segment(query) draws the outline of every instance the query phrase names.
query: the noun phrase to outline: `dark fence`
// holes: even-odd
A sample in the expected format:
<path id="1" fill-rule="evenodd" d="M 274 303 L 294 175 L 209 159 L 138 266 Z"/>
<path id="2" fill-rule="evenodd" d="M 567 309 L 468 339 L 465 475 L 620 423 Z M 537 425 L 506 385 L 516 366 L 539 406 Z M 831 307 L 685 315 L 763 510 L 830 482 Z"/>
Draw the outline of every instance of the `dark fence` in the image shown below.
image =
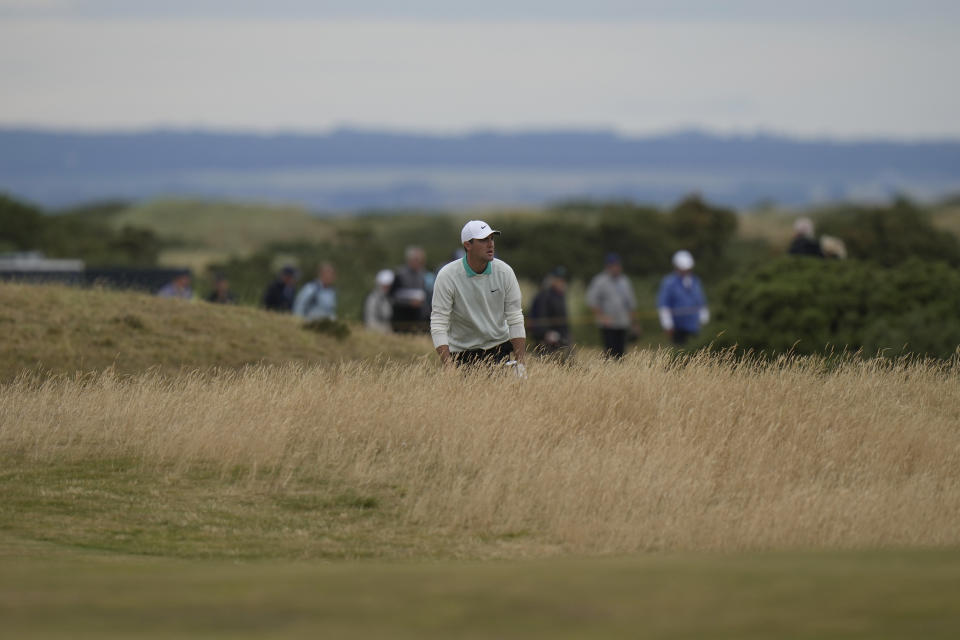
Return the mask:
<path id="1" fill-rule="evenodd" d="M 79 271 L 48 271 L 0 270 L 0 281 L 5 281 L 35 284 L 50 283 L 58 283 L 76 286 L 100 286 L 119 289 L 131 289 L 154 293 L 175 277 L 187 271 L 183 269 L 165 268 L 145 268 L 108 267 L 104 268 L 90 268 Z"/>

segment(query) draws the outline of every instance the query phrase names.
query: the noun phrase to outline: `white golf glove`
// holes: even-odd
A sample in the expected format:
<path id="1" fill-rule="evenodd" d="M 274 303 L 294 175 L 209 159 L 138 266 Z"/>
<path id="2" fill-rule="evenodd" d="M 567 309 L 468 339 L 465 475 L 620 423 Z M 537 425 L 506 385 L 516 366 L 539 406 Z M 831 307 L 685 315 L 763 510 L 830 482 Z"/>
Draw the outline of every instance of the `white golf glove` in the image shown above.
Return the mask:
<path id="1" fill-rule="evenodd" d="M 517 377 L 521 379 L 527 379 L 527 374 L 525 365 L 515 360 L 511 360 L 507 362 L 504 365 L 513 369 Z"/>

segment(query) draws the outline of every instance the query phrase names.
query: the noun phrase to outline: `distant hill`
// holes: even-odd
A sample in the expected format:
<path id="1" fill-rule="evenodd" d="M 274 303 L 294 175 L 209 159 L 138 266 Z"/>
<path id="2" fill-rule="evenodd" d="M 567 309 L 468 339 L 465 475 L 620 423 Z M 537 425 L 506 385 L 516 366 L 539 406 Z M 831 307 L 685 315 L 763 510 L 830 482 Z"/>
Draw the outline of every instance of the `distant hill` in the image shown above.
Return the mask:
<path id="1" fill-rule="evenodd" d="M 798 140 L 770 135 L 717 136 L 694 132 L 636 138 L 604 132 L 479 133 L 445 136 L 341 130 L 326 134 L 289 134 L 267 135 L 172 131 L 129 133 L 85 133 L 0 129 L 0 189 L 49 207 L 67 206 L 84 200 L 178 196 L 249 199 L 296 203 L 320 210 L 409 207 L 464 207 L 533 204 L 572 198 L 624 198 L 662 204 L 696 190 L 717 203 L 745 207 L 763 199 L 799 206 L 838 200 L 881 200 L 901 191 L 919 199 L 934 199 L 960 191 L 960 141 L 924 142 Z"/>

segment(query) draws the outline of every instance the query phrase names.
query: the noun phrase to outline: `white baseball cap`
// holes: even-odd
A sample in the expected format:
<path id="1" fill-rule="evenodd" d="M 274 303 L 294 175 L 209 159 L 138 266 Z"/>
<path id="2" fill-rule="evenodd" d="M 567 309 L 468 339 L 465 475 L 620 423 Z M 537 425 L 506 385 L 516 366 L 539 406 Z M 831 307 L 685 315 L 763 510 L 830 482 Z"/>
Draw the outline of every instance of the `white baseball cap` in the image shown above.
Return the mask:
<path id="1" fill-rule="evenodd" d="M 492 235 L 500 235 L 500 231 L 492 229 L 486 222 L 478 220 L 471 220 L 464 225 L 461 232 L 461 242 L 464 243 L 474 239 L 484 239 Z"/>
<path id="2" fill-rule="evenodd" d="M 380 271 L 376 275 L 375 280 L 377 285 L 384 286 L 388 286 L 392 285 L 394 280 L 395 276 L 393 271 L 389 269 L 385 269 Z"/>
<path id="3" fill-rule="evenodd" d="M 694 265 L 694 260 L 690 252 L 685 250 L 680 250 L 673 255 L 672 262 L 675 268 L 684 271 L 692 269 Z"/>

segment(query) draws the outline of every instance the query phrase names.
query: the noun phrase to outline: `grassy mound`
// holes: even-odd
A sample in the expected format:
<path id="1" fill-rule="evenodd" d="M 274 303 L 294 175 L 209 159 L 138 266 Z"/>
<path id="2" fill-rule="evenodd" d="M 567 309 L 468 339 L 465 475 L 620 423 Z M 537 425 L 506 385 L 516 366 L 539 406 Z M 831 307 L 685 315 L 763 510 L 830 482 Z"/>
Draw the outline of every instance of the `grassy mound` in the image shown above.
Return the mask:
<path id="1" fill-rule="evenodd" d="M 252 308 L 163 299 L 139 293 L 48 285 L 36 286 L 0 283 L 0 328 L 5 336 L 0 345 L 0 381 L 10 381 L 25 370 L 69 375 L 112 368 L 121 375 L 155 368 L 167 374 L 184 370 L 222 368 L 233 369 L 256 363 L 272 364 L 293 363 L 311 364 L 355 360 L 394 359 L 408 361 L 433 353 L 428 339 L 377 335 L 355 327 L 345 339 L 304 329 L 299 319 Z"/>

